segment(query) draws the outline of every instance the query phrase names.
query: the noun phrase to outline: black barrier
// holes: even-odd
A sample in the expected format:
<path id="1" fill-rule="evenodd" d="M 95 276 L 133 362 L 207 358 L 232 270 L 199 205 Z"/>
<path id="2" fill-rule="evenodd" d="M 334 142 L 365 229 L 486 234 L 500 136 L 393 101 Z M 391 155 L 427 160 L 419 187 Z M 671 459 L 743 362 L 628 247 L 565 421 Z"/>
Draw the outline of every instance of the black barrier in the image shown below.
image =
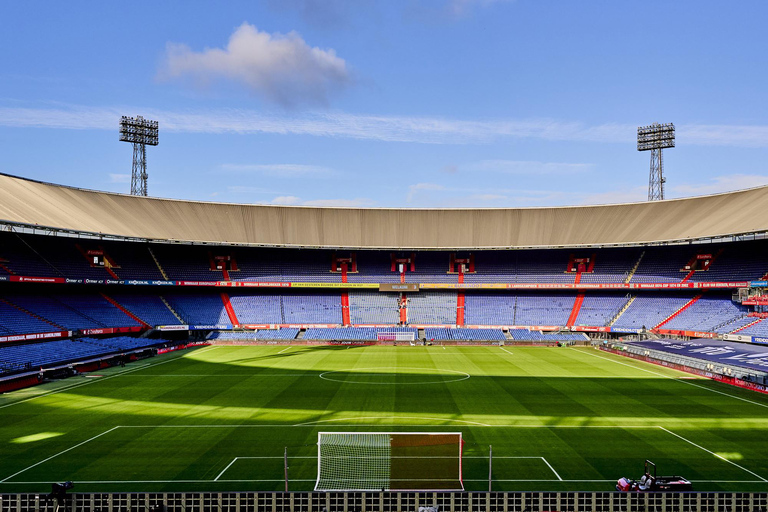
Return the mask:
<path id="1" fill-rule="evenodd" d="M 545 512 L 550 511 L 595 512 L 629 512 L 662 511 L 689 512 L 768 512 L 768 493 L 627 493 L 605 492 L 324 492 L 238 492 L 228 493 L 70 493 L 67 497 L 67 510 L 75 512 L 357 512 L 417 512 L 419 507 L 439 507 L 439 512 Z M 55 501 L 47 499 L 46 494 L 0 494 L 0 512 L 55 512 Z"/>

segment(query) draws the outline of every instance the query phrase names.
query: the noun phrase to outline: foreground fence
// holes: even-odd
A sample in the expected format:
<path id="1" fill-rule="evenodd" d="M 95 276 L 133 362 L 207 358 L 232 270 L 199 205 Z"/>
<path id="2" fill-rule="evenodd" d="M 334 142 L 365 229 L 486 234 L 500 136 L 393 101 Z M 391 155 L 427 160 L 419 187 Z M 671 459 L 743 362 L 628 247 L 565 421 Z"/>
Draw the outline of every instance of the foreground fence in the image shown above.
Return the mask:
<path id="1" fill-rule="evenodd" d="M 629 512 L 638 511 L 711 512 L 768 512 L 768 493 L 644 493 L 588 492 L 336 492 L 322 493 L 241 492 L 237 493 L 72 493 L 60 504 L 42 494 L 0 494 L 0 512 L 57 512 L 74 512 L 356 512 L 417 512 L 419 507 L 439 507 L 439 512 L 531 512 L 564 511 Z"/>

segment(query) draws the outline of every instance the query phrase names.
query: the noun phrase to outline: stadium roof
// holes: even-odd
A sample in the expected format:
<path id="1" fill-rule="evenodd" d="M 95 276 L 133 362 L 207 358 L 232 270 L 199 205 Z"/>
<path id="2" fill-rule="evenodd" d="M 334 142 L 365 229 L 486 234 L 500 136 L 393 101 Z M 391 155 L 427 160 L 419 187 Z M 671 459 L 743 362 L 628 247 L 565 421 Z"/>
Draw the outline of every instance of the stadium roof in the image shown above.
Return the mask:
<path id="1" fill-rule="evenodd" d="M 389 249 L 480 249 L 632 245 L 718 238 L 768 232 L 768 187 L 692 198 L 615 205 L 526 208 L 459 209 L 346 208 L 231 204 L 151 198 L 73 188 L 0 174 L 0 223 L 11 226 L 54 230 L 90 235 L 171 242 L 266 246 Z"/>

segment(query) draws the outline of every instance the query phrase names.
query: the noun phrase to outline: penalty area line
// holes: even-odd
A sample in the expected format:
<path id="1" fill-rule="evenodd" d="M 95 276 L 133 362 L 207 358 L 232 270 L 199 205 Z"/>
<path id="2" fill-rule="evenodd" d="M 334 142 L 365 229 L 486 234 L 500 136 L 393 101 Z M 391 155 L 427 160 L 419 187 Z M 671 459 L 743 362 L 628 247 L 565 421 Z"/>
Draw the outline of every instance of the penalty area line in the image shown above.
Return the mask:
<path id="1" fill-rule="evenodd" d="M 24 472 L 48 461 L 81 446 L 85 444 L 109 433 L 119 428 L 119 425 L 112 428 L 77 444 L 71 447 L 57 453 L 47 458 L 29 466 L 7 477 L 0 481 L 0 483 L 6 483 L 10 479 Z"/>
<path id="2" fill-rule="evenodd" d="M 690 444 L 695 447 L 700 449 L 728 463 L 733 465 L 746 472 L 758 478 L 763 482 L 768 482 L 768 480 L 764 478 L 760 475 L 714 452 L 705 448 L 666 428 L 659 426 L 658 428 Z"/>

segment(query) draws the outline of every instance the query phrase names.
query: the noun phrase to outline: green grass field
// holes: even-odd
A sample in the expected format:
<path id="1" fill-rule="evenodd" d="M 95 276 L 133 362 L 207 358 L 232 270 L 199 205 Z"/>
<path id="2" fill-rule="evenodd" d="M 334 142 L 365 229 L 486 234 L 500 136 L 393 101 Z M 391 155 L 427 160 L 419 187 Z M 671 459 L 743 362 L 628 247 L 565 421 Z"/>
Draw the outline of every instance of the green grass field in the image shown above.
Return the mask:
<path id="1" fill-rule="evenodd" d="M 173 353 L 92 375 L 73 378 L 0 396 L 0 492 L 49 490 L 51 481 L 73 480 L 78 491 L 279 490 L 283 488 L 283 452 L 288 447 L 290 490 L 312 490 L 317 474 L 317 431 L 380 431 L 463 432 L 464 441 L 464 482 L 466 490 L 487 490 L 489 444 L 493 447 L 493 490 L 611 490 L 619 476 L 639 477 L 646 457 L 657 463 L 660 474 L 680 474 L 693 481 L 695 490 L 768 491 L 768 397 L 686 374 L 585 348 L 461 347 L 398 347 L 216 346 Z"/>

